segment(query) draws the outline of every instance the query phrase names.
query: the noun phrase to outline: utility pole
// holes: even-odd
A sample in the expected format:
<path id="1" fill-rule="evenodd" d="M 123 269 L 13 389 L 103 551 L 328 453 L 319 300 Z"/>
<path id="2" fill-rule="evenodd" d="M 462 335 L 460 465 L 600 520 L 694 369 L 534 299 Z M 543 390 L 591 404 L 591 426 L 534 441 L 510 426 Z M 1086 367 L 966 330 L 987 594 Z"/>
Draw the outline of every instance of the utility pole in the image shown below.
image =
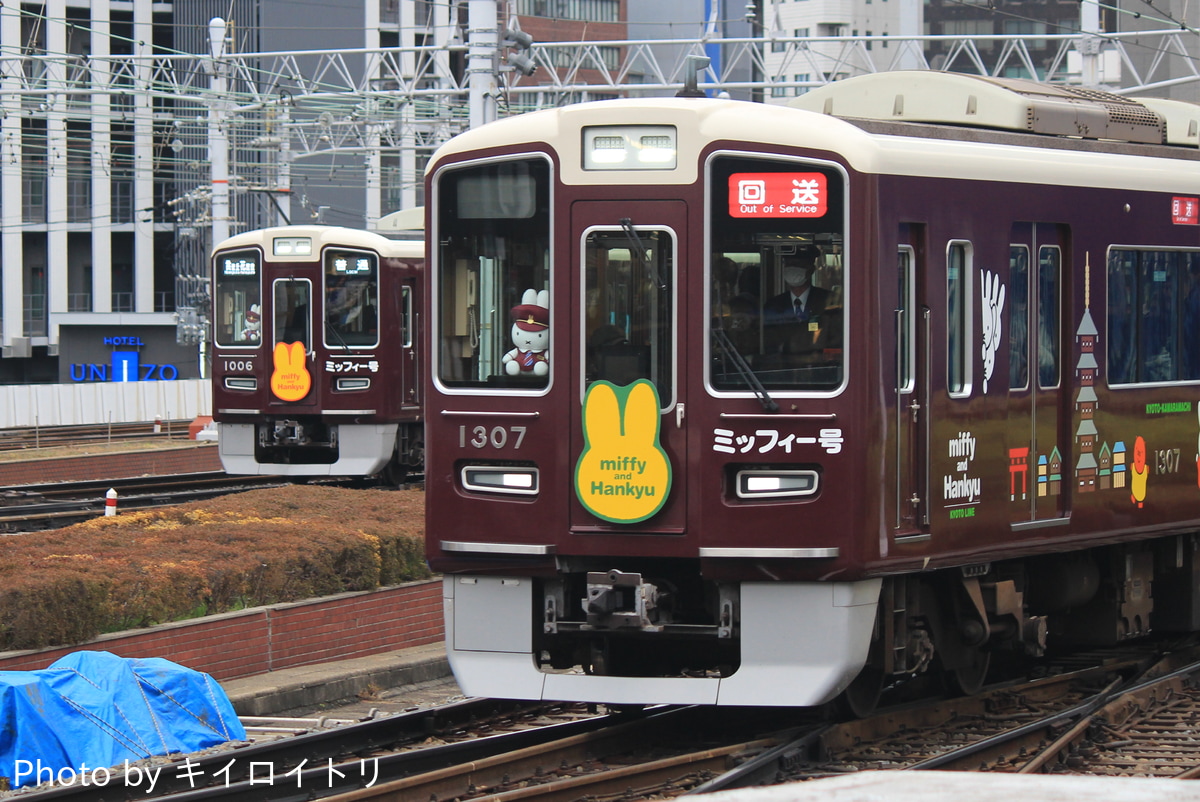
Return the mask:
<path id="1" fill-rule="evenodd" d="M 1099 59 L 1102 41 L 1100 35 L 1100 11 L 1099 2 L 1080 2 L 1080 31 L 1084 35 L 1078 44 L 1081 60 L 1081 82 L 1084 87 L 1097 88 L 1101 85 Z"/>
<path id="2" fill-rule="evenodd" d="M 208 122 L 209 158 L 211 173 L 211 199 L 212 235 L 211 248 L 228 238 L 230 233 L 229 175 L 229 147 L 227 127 L 226 101 L 228 86 L 225 66 L 222 62 L 225 55 L 226 25 L 224 18 L 214 17 L 209 22 L 210 49 L 212 74 L 210 88 L 213 99 L 208 108 Z"/>
<path id="3" fill-rule="evenodd" d="M 498 44 L 497 0 L 468 0 L 468 66 L 469 126 L 474 128 L 496 119 L 497 64 Z"/>

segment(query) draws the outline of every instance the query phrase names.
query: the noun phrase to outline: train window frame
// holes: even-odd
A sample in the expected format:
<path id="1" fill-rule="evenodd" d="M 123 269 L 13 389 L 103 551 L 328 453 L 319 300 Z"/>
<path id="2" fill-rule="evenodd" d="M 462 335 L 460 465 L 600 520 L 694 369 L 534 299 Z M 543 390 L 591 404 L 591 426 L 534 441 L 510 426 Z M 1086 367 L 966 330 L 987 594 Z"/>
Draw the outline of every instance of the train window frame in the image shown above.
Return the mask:
<path id="1" fill-rule="evenodd" d="M 661 332 L 665 328 L 669 336 L 665 352 L 661 346 L 656 350 L 653 344 L 642 346 L 624 339 L 620 342 L 606 342 L 602 348 L 613 349 L 614 357 L 625 365 L 631 358 L 637 362 L 635 370 L 653 373 L 656 367 L 666 368 L 669 392 L 664 393 L 662 383 L 649 376 L 642 377 L 654 382 L 660 401 L 660 411 L 665 412 L 674 406 L 678 391 L 679 359 L 679 234 L 667 224 L 646 223 L 632 226 L 632 231 L 639 235 L 658 232 L 669 235 L 671 247 L 665 259 L 670 272 L 665 275 L 659 274 L 658 278 L 666 283 L 667 321 L 658 323 L 655 329 Z M 589 335 L 587 331 L 588 314 L 580 314 L 579 344 L 580 398 L 582 402 L 592 381 L 606 379 L 616 384 L 629 384 L 615 376 L 603 375 L 589 378 L 589 371 L 593 369 L 596 346 L 594 335 L 600 326 Z M 596 234 L 610 235 L 625 242 L 629 242 L 626 232 L 621 226 L 593 225 L 583 230 L 579 243 L 580 263 L 583 274 L 580 278 L 580 309 L 591 309 L 593 299 L 589 298 L 590 287 L 587 267 L 589 243 Z M 646 349 L 647 365 L 642 365 L 642 349 Z M 657 254 L 653 258 L 660 268 L 662 263 Z"/>
<path id="2" fill-rule="evenodd" d="M 1104 376 L 1107 387 L 1118 390 L 1151 386 L 1194 385 L 1200 382 L 1200 349 L 1193 353 L 1184 346 L 1189 343 L 1189 322 L 1200 325 L 1200 248 L 1114 244 L 1109 246 L 1105 259 L 1105 349 Z M 1148 256 L 1164 257 L 1174 256 L 1174 281 L 1161 294 L 1174 300 L 1173 342 L 1171 378 L 1149 377 L 1144 358 L 1143 334 L 1147 323 L 1144 270 Z M 1120 298 L 1124 298 L 1128 308 L 1126 315 L 1116 314 Z M 1194 363 L 1189 367 L 1184 360 L 1185 351 Z"/>
<path id="3" fill-rule="evenodd" d="M 897 250 L 897 278 L 898 282 L 897 293 L 899 304 L 896 312 L 898 317 L 897 326 L 898 338 L 896 344 L 896 390 L 898 394 L 911 394 L 916 388 L 916 347 L 917 343 L 916 324 L 916 257 L 915 248 L 910 245 L 900 245 Z"/>
<path id="4" fill-rule="evenodd" d="M 261 247 L 253 247 L 233 248 L 216 252 L 212 258 L 213 282 L 213 307 L 212 314 L 213 340 L 219 348 L 257 349 L 263 345 L 262 327 L 265 322 L 262 318 L 263 312 L 263 278 L 265 271 L 265 253 Z M 233 284 L 243 284 L 257 288 L 257 299 L 247 296 L 239 303 L 237 296 L 239 292 L 236 288 L 226 292 L 225 288 L 230 279 L 223 281 L 218 267 L 220 259 L 237 256 L 240 254 L 253 254 L 257 257 L 256 274 L 254 280 L 234 281 Z M 254 341 L 239 341 L 235 338 L 228 342 L 221 339 L 222 328 L 218 324 L 224 315 L 230 315 L 231 335 L 237 330 L 246 330 L 247 314 L 256 303 L 258 305 L 260 326 L 258 339 Z M 223 312 L 218 307 L 229 301 L 229 308 Z"/>
<path id="5" fill-rule="evenodd" d="M 1009 381 L 1008 386 L 1010 391 L 1021 392 L 1028 390 L 1030 386 L 1029 353 L 1029 321 L 1031 312 L 1029 308 L 1030 286 L 1029 260 L 1030 248 L 1024 243 L 1009 243 L 1009 271 L 1007 313 L 1007 338 L 1009 345 Z M 1019 281 L 1017 275 L 1018 271 L 1013 255 L 1018 252 L 1024 255 L 1024 260 L 1021 268 L 1023 281 Z"/>
<path id="6" fill-rule="evenodd" d="M 950 398 L 970 398 L 973 388 L 974 349 L 973 344 L 973 292 L 974 248 L 971 241 L 963 239 L 950 239 L 946 245 L 946 363 L 945 386 Z M 956 287 L 953 272 L 956 254 L 958 256 L 961 286 Z M 958 375 L 955 383 L 952 371 L 956 367 Z M 953 304 L 957 294 L 958 305 Z"/>
<path id="7" fill-rule="evenodd" d="M 1040 390 L 1056 389 L 1062 384 L 1062 249 L 1058 245 L 1041 245 L 1038 251 L 1038 283 L 1037 292 L 1038 312 L 1037 316 L 1038 328 L 1038 386 Z M 1046 254 L 1055 254 L 1053 277 L 1054 298 L 1047 298 L 1046 274 L 1043 269 L 1046 264 L 1045 258 Z M 1052 378 L 1045 374 L 1042 359 L 1047 345 L 1052 347 L 1054 359 Z M 1046 325 L 1050 313 L 1053 315 L 1053 331 L 1049 330 Z"/>
<path id="8" fill-rule="evenodd" d="M 401 285 L 401 344 L 403 348 L 411 348 L 413 345 L 413 295 L 412 288 L 408 285 Z"/>
<path id="9" fill-rule="evenodd" d="M 448 234 L 443 225 L 441 209 L 447 192 L 444 184 L 454 173 L 516 162 L 540 162 L 545 170 L 545 201 L 534 200 L 538 208 L 545 207 L 545 246 L 542 265 L 532 268 L 544 274 L 543 287 L 533 288 L 547 290 L 551 299 L 555 297 L 557 283 L 554 260 L 557 238 L 555 227 L 557 216 L 554 209 L 558 176 L 558 165 L 545 150 L 528 150 L 496 157 L 466 159 L 441 165 L 431 175 L 427 206 L 431 210 L 427 241 L 432 244 L 428 266 L 429 286 L 432 302 L 429 335 L 431 339 L 430 372 L 437 392 L 450 396 L 471 396 L 538 397 L 548 395 L 555 385 L 557 372 L 552 357 L 545 383 L 535 384 L 489 384 L 486 380 L 446 378 L 450 358 L 446 352 L 445 333 L 447 299 L 443 297 L 449 282 L 442 280 L 446 272 L 458 267 L 447 265 L 446 239 Z M 555 314 L 551 303 L 551 321 L 548 354 L 555 353 L 559 339 L 555 333 Z M 497 312 L 506 343 L 511 325 L 508 308 Z M 537 219 L 540 214 L 536 212 L 529 220 Z"/>
<path id="10" fill-rule="evenodd" d="M 844 393 L 849 383 L 852 342 L 852 279 L 854 256 L 849 228 L 851 184 L 847 168 L 834 161 L 771 151 L 719 149 L 708 154 L 704 165 L 705 217 L 704 247 L 705 251 L 704 313 L 704 383 L 707 393 L 713 398 L 762 398 L 764 393 L 771 398 L 834 398 Z M 725 158 L 734 161 L 733 172 L 742 172 L 735 162 L 761 163 L 763 172 L 816 171 L 836 179 L 839 185 L 829 193 L 841 197 L 826 207 L 822 225 L 802 226 L 792 221 L 793 228 L 807 228 L 807 232 L 795 231 L 790 239 L 784 233 L 776 232 L 777 245 L 790 252 L 801 244 L 820 238 L 824 249 L 825 266 L 838 275 L 837 285 L 840 289 L 841 321 L 836 333 L 841 339 L 837 383 L 825 386 L 772 383 L 764 382 L 760 388 L 719 386 L 713 367 L 725 352 L 713 338 L 720 328 L 714 319 L 715 255 L 727 251 L 713 236 L 713 221 L 719 210 L 729 208 L 729 186 L 714 178 L 715 166 Z M 766 300 L 760 286 L 755 290 L 757 311 L 761 311 Z M 760 357 L 768 354 L 764 331 L 760 329 Z M 727 219 L 754 220 L 762 218 L 729 218 L 726 210 L 723 214 Z M 756 376 L 761 372 L 747 362 L 747 366 Z M 760 271 L 769 267 L 760 262 L 757 266 Z"/>
<path id="11" fill-rule="evenodd" d="M 375 350 L 380 344 L 379 316 L 381 269 L 381 258 L 379 253 L 369 249 L 340 246 L 328 246 L 321 250 L 322 295 L 322 343 L 329 352 L 343 350 L 360 349 Z M 340 330 L 330 319 L 331 313 L 336 311 L 331 305 L 331 294 L 337 290 L 331 283 L 330 261 L 334 255 L 361 254 L 372 259 L 371 278 L 365 283 L 368 290 L 365 303 L 358 303 L 350 307 L 343 325 L 349 323 L 356 311 L 360 320 L 367 321 L 367 315 L 373 315 L 374 338 L 366 342 L 353 342 L 346 337 L 352 332 Z M 349 284 L 350 276 L 344 276 L 345 281 Z"/>
<path id="12" fill-rule="evenodd" d="M 306 352 L 311 350 L 313 346 L 313 334 L 312 330 L 313 314 L 313 282 L 310 278 L 283 277 L 272 280 L 272 344 L 302 342 Z M 280 306 L 278 302 L 280 288 L 288 284 L 293 284 L 299 286 L 306 286 L 307 302 L 302 308 L 307 309 L 303 315 L 304 333 L 302 339 L 285 339 L 284 332 L 293 327 L 290 323 L 280 324 Z"/>

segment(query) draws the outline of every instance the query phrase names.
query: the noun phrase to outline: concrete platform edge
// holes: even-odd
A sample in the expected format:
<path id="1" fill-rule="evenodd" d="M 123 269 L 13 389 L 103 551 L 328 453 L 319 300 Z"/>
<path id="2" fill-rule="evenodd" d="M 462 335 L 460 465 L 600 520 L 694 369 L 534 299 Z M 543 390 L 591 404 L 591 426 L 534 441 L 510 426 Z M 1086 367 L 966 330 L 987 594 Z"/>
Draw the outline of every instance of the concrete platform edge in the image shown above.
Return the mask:
<path id="1" fill-rule="evenodd" d="M 238 714 L 244 716 L 260 716 L 283 715 L 290 711 L 313 708 L 319 705 L 359 697 L 372 691 L 398 687 L 441 679 L 451 675 L 443 644 L 437 643 L 354 659 L 298 667 L 222 682 L 222 686 Z"/>

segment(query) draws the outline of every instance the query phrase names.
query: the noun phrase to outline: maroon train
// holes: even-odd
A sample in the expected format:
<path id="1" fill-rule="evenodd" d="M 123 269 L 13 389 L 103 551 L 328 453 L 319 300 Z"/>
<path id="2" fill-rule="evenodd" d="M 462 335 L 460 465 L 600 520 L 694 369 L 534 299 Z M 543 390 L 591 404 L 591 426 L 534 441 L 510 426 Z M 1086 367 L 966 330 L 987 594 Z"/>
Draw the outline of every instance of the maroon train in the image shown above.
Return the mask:
<path id="1" fill-rule="evenodd" d="M 327 226 L 296 225 L 261 229 L 236 235 L 215 246 L 213 257 L 213 303 L 212 404 L 223 468 L 230 474 L 266 474 L 296 477 L 329 476 L 379 476 L 392 484 L 421 469 L 424 449 L 421 349 L 415 314 L 423 301 L 424 240 L 391 239 L 377 233 Z"/>
<path id="2" fill-rule="evenodd" d="M 1200 419 L 1200 159 L 1197 106 L 961 75 L 907 72 L 852 78 L 799 97 L 791 108 L 703 98 L 601 101 L 506 119 L 460 135 L 436 152 L 427 173 L 432 364 L 427 384 L 427 556 L 444 578 L 448 654 L 466 694 L 632 704 L 815 705 L 842 694 L 863 712 L 894 679 L 938 671 L 967 691 L 980 686 L 996 654 L 1034 655 L 1074 644 L 1111 644 L 1153 631 L 1200 628 Z"/>

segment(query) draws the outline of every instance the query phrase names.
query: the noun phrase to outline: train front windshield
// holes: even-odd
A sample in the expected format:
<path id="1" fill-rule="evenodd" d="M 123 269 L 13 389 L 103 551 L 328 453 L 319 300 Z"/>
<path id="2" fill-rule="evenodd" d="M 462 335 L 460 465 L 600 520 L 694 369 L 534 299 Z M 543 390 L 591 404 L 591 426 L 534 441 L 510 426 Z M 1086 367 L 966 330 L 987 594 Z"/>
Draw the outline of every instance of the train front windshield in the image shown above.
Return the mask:
<path id="1" fill-rule="evenodd" d="M 438 228 L 440 329 L 439 380 L 448 387 L 499 387 L 539 389 L 549 385 L 549 361 L 545 358 L 550 336 L 548 297 L 550 286 L 549 164 L 542 158 L 494 163 L 450 171 L 438 183 Z"/>
<path id="2" fill-rule="evenodd" d="M 374 347 L 378 342 L 378 257 L 372 253 L 329 248 L 324 254 L 325 278 L 325 340 L 327 346 L 335 349 L 356 346 Z"/>
<path id="3" fill-rule="evenodd" d="M 710 220 L 712 249 L 710 267 L 711 384 L 718 391 L 836 391 L 844 378 L 845 306 L 844 177 L 838 169 L 822 164 L 727 155 L 714 158 L 710 167 Z"/>
<path id="4" fill-rule="evenodd" d="M 215 299 L 214 336 L 217 344 L 223 346 L 257 346 L 260 342 L 261 320 L 261 254 L 256 248 L 238 251 L 219 253 L 215 260 Z"/>

